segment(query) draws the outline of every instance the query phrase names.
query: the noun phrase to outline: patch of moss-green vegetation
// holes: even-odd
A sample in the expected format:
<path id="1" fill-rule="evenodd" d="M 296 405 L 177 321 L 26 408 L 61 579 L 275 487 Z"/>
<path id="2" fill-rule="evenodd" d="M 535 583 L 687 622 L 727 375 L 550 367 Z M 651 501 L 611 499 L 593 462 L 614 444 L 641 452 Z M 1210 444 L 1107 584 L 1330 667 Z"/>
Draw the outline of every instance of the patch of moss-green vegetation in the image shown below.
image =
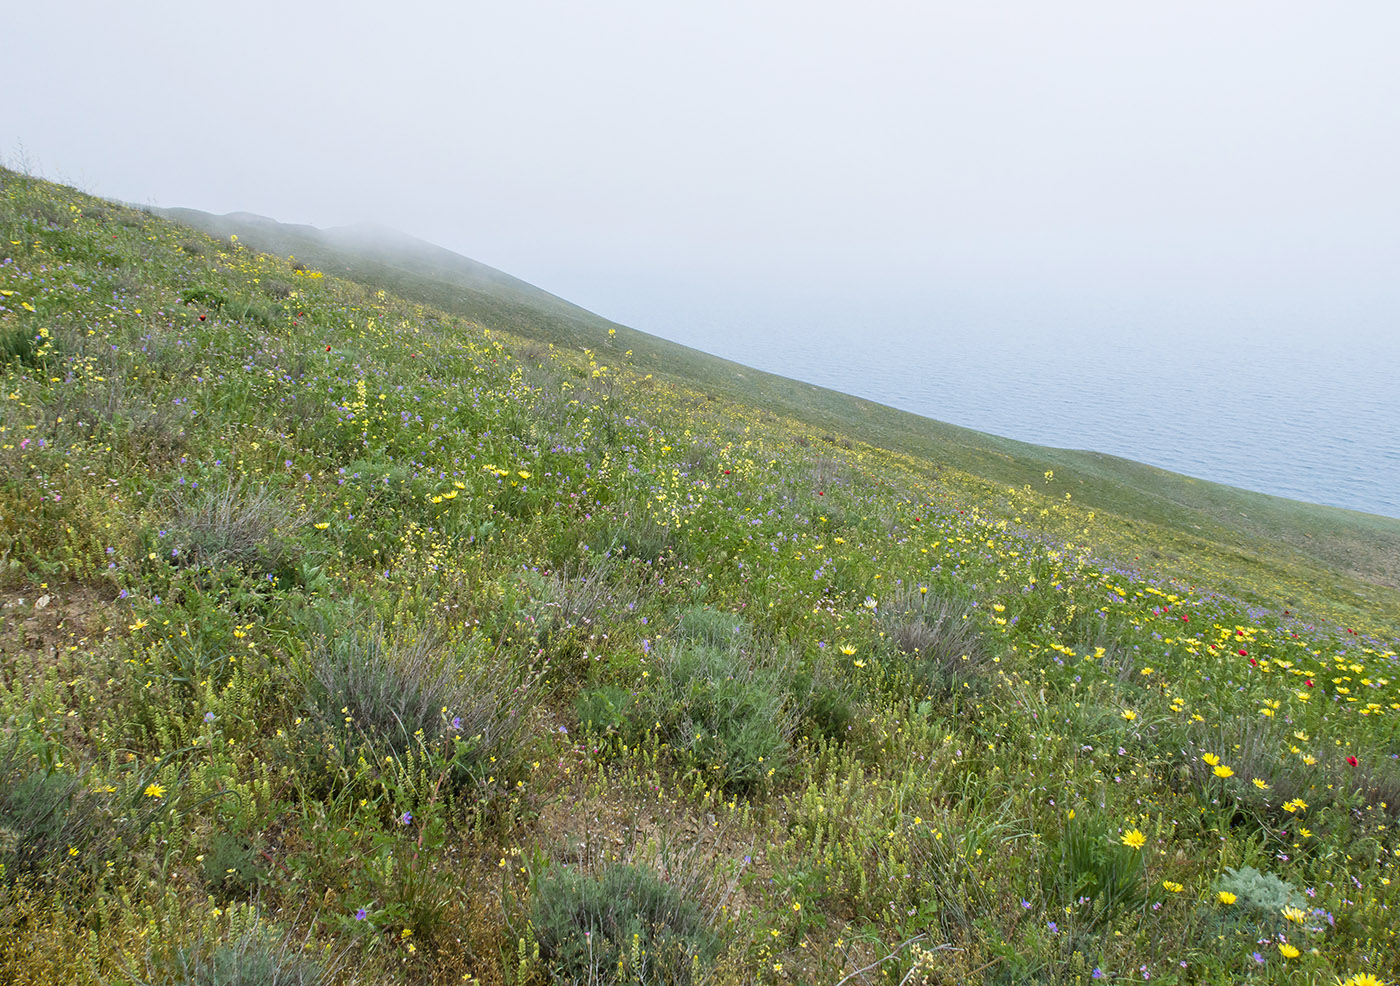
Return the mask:
<path id="1" fill-rule="evenodd" d="M 734 367 L 603 322 L 514 280 L 420 245 L 348 243 L 244 217 L 217 236 L 6 170 L 0 177 L 0 979 L 6 982 L 633 983 L 1244 981 L 1376 983 L 1395 979 L 1400 807 L 1397 522 L 1234 492 L 1119 461 L 981 436 L 776 378 L 735 378 Z"/>

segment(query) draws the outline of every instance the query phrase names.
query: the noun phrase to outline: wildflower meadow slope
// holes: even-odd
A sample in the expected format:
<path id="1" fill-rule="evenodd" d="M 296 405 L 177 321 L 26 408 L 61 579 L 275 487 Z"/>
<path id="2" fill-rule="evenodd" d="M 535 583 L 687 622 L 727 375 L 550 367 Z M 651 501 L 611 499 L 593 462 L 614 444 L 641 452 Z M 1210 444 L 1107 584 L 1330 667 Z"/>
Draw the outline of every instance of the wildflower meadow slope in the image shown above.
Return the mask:
<path id="1" fill-rule="evenodd" d="M 355 280 L 7 170 L 0 173 L 0 372 L 0 981 L 19 983 L 770 983 L 1394 983 L 1400 883 L 1400 684 L 1397 593 L 1381 561 L 1329 567 L 1327 553 L 1274 545 L 1218 520 L 1181 526 L 1140 487 L 1120 513 L 1074 457 L 980 474 L 814 413 L 714 386 L 608 326 L 569 345 L 517 314 L 505 326 L 394 293 L 395 283 Z"/>

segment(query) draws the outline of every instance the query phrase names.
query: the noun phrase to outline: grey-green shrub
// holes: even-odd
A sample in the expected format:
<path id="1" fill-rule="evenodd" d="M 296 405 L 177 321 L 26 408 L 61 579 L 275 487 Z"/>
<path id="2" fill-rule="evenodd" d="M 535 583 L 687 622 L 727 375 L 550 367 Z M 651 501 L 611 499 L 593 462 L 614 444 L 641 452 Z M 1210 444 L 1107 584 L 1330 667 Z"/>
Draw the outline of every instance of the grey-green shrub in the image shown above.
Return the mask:
<path id="1" fill-rule="evenodd" d="M 689 984 L 699 978 L 695 973 L 709 968 L 720 949 L 720 940 L 709 927 L 703 910 L 690 891 L 663 881 L 651 870 L 633 865 L 612 864 L 593 874 L 557 865 L 536 881 L 531 902 L 531 922 L 539 942 L 541 957 L 550 965 L 555 982 L 600 984 L 627 983 Z"/>
<path id="2" fill-rule="evenodd" d="M 457 787 L 469 783 L 494 756 L 501 775 L 517 756 L 526 711 L 532 706 L 537 676 L 500 659 L 480 660 L 467 645 L 448 644 L 427 633 L 407 639 L 392 637 L 379 625 L 320 640 L 312 650 L 307 686 L 309 702 L 349 764 L 362 754 L 369 763 L 379 763 L 387 756 L 401 763 L 434 747 L 443 750 L 453 746 L 453 779 Z"/>
<path id="3" fill-rule="evenodd" d="M 181 494 L 176 501 L 170 531 L 174 561 L 184 565 L 237 564 L 249 572 L 268 573 L 275 571 L 286 561 L 289 550 L 285 535 L 304 522 L 266 488 L 254 487 L 242 482 L 232 482 L 221 488 L 210 487 Z"/>
<path id="4" fill-rule="evenodd" d="M 110 858 L 110 849 L 116 834 L 98 796 L 85 789 L 79 776 L 64 770 L 53 770 L 31 763 L 17 740 L 0 753 L 0 884 L 31 876 L 48 883 L 88 874 L 102 865 L 102 857 Z"/>
<path id="5" fill-rule="evenodd" d="M 680 613 L 675 635 L 679 639 L 714 648 L 732 648 L 745 646 L 751 641 L 747 623 L 737 615 L 697 604 L 686 609 Z"/>
<path id="6" fill-rule="evenodd" d="M 990 662 L 990 656 L 966 605 L 950 598 L 907 591 L 884 601 L 880 608 L 880 621 L 886 636 L 902 660 L 908 661 L 914 685 L 921 694 L 933 695 L 947 694 L 964 686 L 980 682 Z"/>
<path id="7" fill-rule="evenodd" d="M 1237 916 L 1248 914 L 1263 930 L 1270 931 L 1282 927 L 1286 921 L 1281 915 L 1285 908 L 1307 909 L 1307 902 L 1300 891 L 1274 874 L 1261 872 L 1250 865 L 1227 869 L 1217 881 L 1214 889 L 1234 894 L 1236 898 L 1230 914 Z"/>
<path id="8" fill-rule="evenodd" d="M 659 680 L 640 707 L 642 728 L 658 723 L 662 739 L 675 750 L 682 752 L 713 781 L 728 789 L 749 789 L 770 776 L 780 776 L 786 769 L 791 752 L 789 742 L 795 723 L 780 661 L 757 661 L 737 649 L 680 644 L 659 649 Z"/>
<path id="9" fill-rule="evenodd" d="M 254 919 L 225 942 L 201 942 L 164 953 L 148 955 L 144 975 L 132 972 L 131 979 L 142 986 L 322 986 L 332 981 L 338 961 L 320 962 L 304 954 L 306 941 L 296 942 L 258 917 Z"/>

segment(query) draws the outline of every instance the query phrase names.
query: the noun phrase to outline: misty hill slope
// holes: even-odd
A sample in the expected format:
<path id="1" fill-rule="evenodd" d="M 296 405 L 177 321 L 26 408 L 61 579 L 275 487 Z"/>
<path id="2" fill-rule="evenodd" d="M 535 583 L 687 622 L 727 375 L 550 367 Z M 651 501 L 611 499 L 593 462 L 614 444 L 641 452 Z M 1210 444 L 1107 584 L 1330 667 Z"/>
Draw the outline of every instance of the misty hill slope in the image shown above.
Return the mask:
<path id="1" fill-rule="evenodd" d="M 1362 585 L 1316 562 L 1082 504 L 1082 489 L 1129 496 L 1048 449 L 1056 473 L 1015 486 L 762 408 L 770 383 L 874 433 L 905 421 L 912 437 L 945 434 L 937 424 L 736 368 L 734 399 L 683 374 L 727 365 L 682 353 L 663 375 L 604 335 L 589 353 L 497 328 L 50 183 L 0 170 L 0 983 L 300 982 L 323 986 L 787 986 L 798 983 L 1178 983 L 1393 981 L 1400 971 L 1400 592 Z M 1027 471 L 1013 444 L 979 437 L 943 448 Z M 1153 470 L 1139 476 L 1141 514 L 1152 507 Z M 1132 478 L 1132 465 L 1104 459 L 1103 473 Z"/>
<path id="2" fill-rule="evenodd" d="M 1400 589 L 1400 520 L 1247 491 L 1096 452 L 1047 448 L 940 422 L 843 393 L 759 371 L 612 322 L 509 275 L 435 245 L 384 227 L 368 225 L 321 230 L 242 213 L 217 216 L 191 209 L 167 209 L 157 213 L 223 238 L 235 233 L 251 247 L 297 259 L 338 276 L 388 288 L 401 295 L 469 318 L 485 326 L 565 347 L 602 349 L 613 329 L 621 346 L 633 351 L 636 366 L 683 381 L 707 393 L 746 403 L 804 424 L 822 435 L 858 440 L 973 473 L 997 484 L 1036 485 L 1047 470 L 1055 470 L 1059 484 L 1085 505 L 1135 521 L 1166 525 L 1186 538 L 1175 550 L 1190 552 L 1192 536 L 1205 539 L 1258 559 L 1279 559 L 1287 565 L 1318 563 L 1372 585 Z"/>

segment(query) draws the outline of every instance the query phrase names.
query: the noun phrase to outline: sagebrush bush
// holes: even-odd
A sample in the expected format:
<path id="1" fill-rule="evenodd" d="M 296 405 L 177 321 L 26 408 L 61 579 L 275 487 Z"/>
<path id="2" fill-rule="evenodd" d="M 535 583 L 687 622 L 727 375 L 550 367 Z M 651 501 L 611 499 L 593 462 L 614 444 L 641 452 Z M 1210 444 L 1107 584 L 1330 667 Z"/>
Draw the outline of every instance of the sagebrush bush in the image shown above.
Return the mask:
<path id="1" fill-rule="evenodd" d="M 65 770 L 52 770 L 32 763 L 16 739 L 0 752 L 0 882 L 9 883 L 31 876 L 47 884 L 89 874 L 101 867 L 103 857 L 108 858 L 115 834 L 97 797 L 85 789 L 80 777 Z"/>
<path id="2" fill-rule="evenodd" d="M 1285 907 L 1307 911 L 1307 900 L 1299 890 L 1274 874 L 1261 872 L 1250 865 L 1227 869 L 1218 879 L 1212 890 L 1233 893 L 1236 899 L 1225 916 L 1236 921 L 1247 920 L 1266 935 L 1285 927 L 1287 922 L 1283 915 Z"/>
<path id="3" fill-rule="evenodd" d="M 478 658 L 469 645 L 448 643 L 429 633 L 414 637 L 394 637 L 379 625 L 318 641 L 311 656 L 308 695 L 313 709 L 349 764 L 361 756 L 373 764 L 388 757 L 401 764 L 434 749 L 451 759 L 451 782 L 458 788 L 479 780 L 485 765 L 501 776 L 521 754 L 520 741 L 538 681 L 535 671 L 520 671 L 504 660 Z"/>
<path id="4" fill-rule="evenodd" d="M 696 974 L 709 969 L 720 949 L 720 939 L 710 928 L 703 909 L 693 895 L 693 888 L 676 886 L 661 880 L 654 871 L 640 866 L 616 863 L 604 866 L 599 873 L 587 873 L 561 866 L 553 867 L 536 881 L 531 900 L 531 921 L 540 946 L 540 957 L 549 964 L 555 982 L 573 984 L 649 983 L 664 984 L 690 984 L 701 977 Z"/>
<path id="5" fill-rule="evenodd" d="M 791 755 L 790 740 L 795 724 L 786 682 L 786 670 L 779 661 L 758 661 L 738 650 L 701 645 L 677 644 L 661 650 L 659 682 L 644 694 L 644 701 L 638 705 L 636 721 L 643 729 L 658 722 L 660 733 L 672 749 L 683 752 L 712 782 L 731 790 L 748 790 L 768 778 L 784 775 Z"/>
<path id="6" fill-rule="evenodd" d="M 234 564 L 251 573 L 273 573 L 289 560 L 291 549 L 286 536 L 305 521 L 267 489 L 234 480 L 221 488 L 209 487 L 178 494 L 170 524 L 173 558 L 179 565 L 205 565 Z"/>
<path id="7" fill-rule="evenodd" d="M 323 962 L 306 955 L 308 940 L 295 940 L 258 916 L 249 917 L 252 906 L 230 908 L 234 921 L 227 941 L 206 941 L 149 955 L 146 960 L 144 973 L 131 977 L 142 986 L 321 986 L 333 980 L 338 961 Z"/>
<path id="8" fill-rule="evenodd" d="M 966 685 L 972 687 L 981 682 L 992 660 L 968 607 L 960 602 L 943 596 L 906 591 L 886 600 L 880 607 L 881 625 L 888 639 L 902 659 L 907 661 L 916 690 L 928 695 L 946 695 Z"/>

